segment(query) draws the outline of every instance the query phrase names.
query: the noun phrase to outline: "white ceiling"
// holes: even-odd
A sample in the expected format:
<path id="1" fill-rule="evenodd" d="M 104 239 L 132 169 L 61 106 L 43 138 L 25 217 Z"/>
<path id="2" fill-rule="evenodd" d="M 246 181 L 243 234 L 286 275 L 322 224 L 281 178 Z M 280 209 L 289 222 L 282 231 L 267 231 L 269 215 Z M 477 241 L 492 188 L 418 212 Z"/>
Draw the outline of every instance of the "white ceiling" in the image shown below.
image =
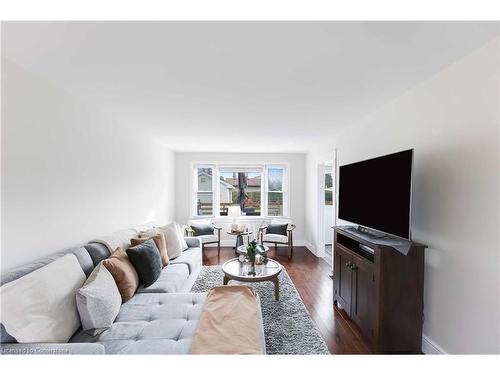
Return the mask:
<path id="1" fill-rule="evenodd" d="M 2 56 L 49 80 L 54 84 L 106 111 L 122 123 L 139 126 L 156 134 L 175 151 L 207 151 L 304 152 L 326 142 L 340 128 L 353 123 L 393 98 L 500 34 L 497 22 L 131 22 L 17 22 L 2 24 Z"/>

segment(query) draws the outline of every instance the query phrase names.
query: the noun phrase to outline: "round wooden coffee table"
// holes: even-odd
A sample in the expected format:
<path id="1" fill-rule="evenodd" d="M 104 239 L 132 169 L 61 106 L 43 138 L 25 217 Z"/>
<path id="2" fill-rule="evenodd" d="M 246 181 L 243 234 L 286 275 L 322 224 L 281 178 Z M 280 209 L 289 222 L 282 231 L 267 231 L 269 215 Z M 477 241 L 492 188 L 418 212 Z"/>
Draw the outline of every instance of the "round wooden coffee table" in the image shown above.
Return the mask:
<path id="1" fill-rule="evenodd" d="M 230 280 L 234 280 L 242 282 L 258 282 L 269 281 L 273 282 L 275 291 L 275 299 L 279 301 L 279 281 L 278 276 L 282 270 L 282 266 L 277 262 L 269 258 L 266 264 L 256 265 L 255 267 L 256 275 L 249 275 L 250 267 L 249 263 L 242 263 L 237 259 L 231 259 L 223 264 L 222 269 L 224 273 L 223 285 L 227 285 Z"/>

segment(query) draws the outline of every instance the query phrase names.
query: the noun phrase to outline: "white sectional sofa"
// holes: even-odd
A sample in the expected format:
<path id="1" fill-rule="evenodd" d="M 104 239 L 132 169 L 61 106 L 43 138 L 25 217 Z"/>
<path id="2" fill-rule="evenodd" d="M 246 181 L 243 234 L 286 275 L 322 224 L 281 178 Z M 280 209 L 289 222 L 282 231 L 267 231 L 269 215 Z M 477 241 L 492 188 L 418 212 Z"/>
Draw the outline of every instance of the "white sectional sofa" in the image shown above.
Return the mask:
<path id="1" fill-rule="evenodd" d="M 91 336 L 79 328 L 67 343 L 18 343 L 1 325 L 1 353 L 6 354 L 188 354 L 195 334 L 206 296 L 206 293 L 189 293 L 202 268 L 202 252 L 199 238 L 185 238 L 189 248 L 164 267 L 158 281 L 146 288 L 140 286 L 135 295 L 128 301 L 122 304 L 120 311 L 112 326 L 97 336 Z M 98 242 L 90 242 L 85 246 L 63 251 L 2 274 L 1 286 L 22 277 L 40 268 L 69 253 L 75 254 L 82 269 L 87 277 L 100 262 L 111 254 L 109 248 Z M 263 349 L 265 349 L 261 315 L 260 315 Z"/>

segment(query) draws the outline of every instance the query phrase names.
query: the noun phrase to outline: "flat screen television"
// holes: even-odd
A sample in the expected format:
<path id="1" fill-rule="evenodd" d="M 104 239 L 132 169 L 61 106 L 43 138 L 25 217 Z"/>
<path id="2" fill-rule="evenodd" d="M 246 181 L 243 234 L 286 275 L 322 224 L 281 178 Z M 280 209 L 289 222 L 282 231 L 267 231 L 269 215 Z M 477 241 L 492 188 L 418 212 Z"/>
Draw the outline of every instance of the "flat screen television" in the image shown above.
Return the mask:
<path id="1" fill-rule="evenodd" d="M 413 149 L 403 151 L 383 156 L 346 165 L 340 166 L 339 171 L 339 197 L 338 218 L 371 229 L 407 239 L 411 239 L 411 209 Z"/>

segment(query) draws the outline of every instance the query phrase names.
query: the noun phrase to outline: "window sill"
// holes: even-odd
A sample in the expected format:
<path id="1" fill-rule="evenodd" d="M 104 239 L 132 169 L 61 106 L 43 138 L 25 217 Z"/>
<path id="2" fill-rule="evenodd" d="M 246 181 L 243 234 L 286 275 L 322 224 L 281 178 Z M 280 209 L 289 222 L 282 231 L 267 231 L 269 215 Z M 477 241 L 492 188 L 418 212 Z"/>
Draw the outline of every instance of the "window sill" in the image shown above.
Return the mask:
<path id="1" fill-rule="evenodd" d="M 277 219 L 291 219 L 287 216 L 242 216 L 235 218 L 236 222 L 247 221 L 259 221 Z M 224 222 L 222 223 L 229 222 L 233 223 L 233 219 L 234 218 L 221 216 L 194 216 L 189 218 L 189 220 L 197 220 L 210 219 L 219 222 Z"/>

